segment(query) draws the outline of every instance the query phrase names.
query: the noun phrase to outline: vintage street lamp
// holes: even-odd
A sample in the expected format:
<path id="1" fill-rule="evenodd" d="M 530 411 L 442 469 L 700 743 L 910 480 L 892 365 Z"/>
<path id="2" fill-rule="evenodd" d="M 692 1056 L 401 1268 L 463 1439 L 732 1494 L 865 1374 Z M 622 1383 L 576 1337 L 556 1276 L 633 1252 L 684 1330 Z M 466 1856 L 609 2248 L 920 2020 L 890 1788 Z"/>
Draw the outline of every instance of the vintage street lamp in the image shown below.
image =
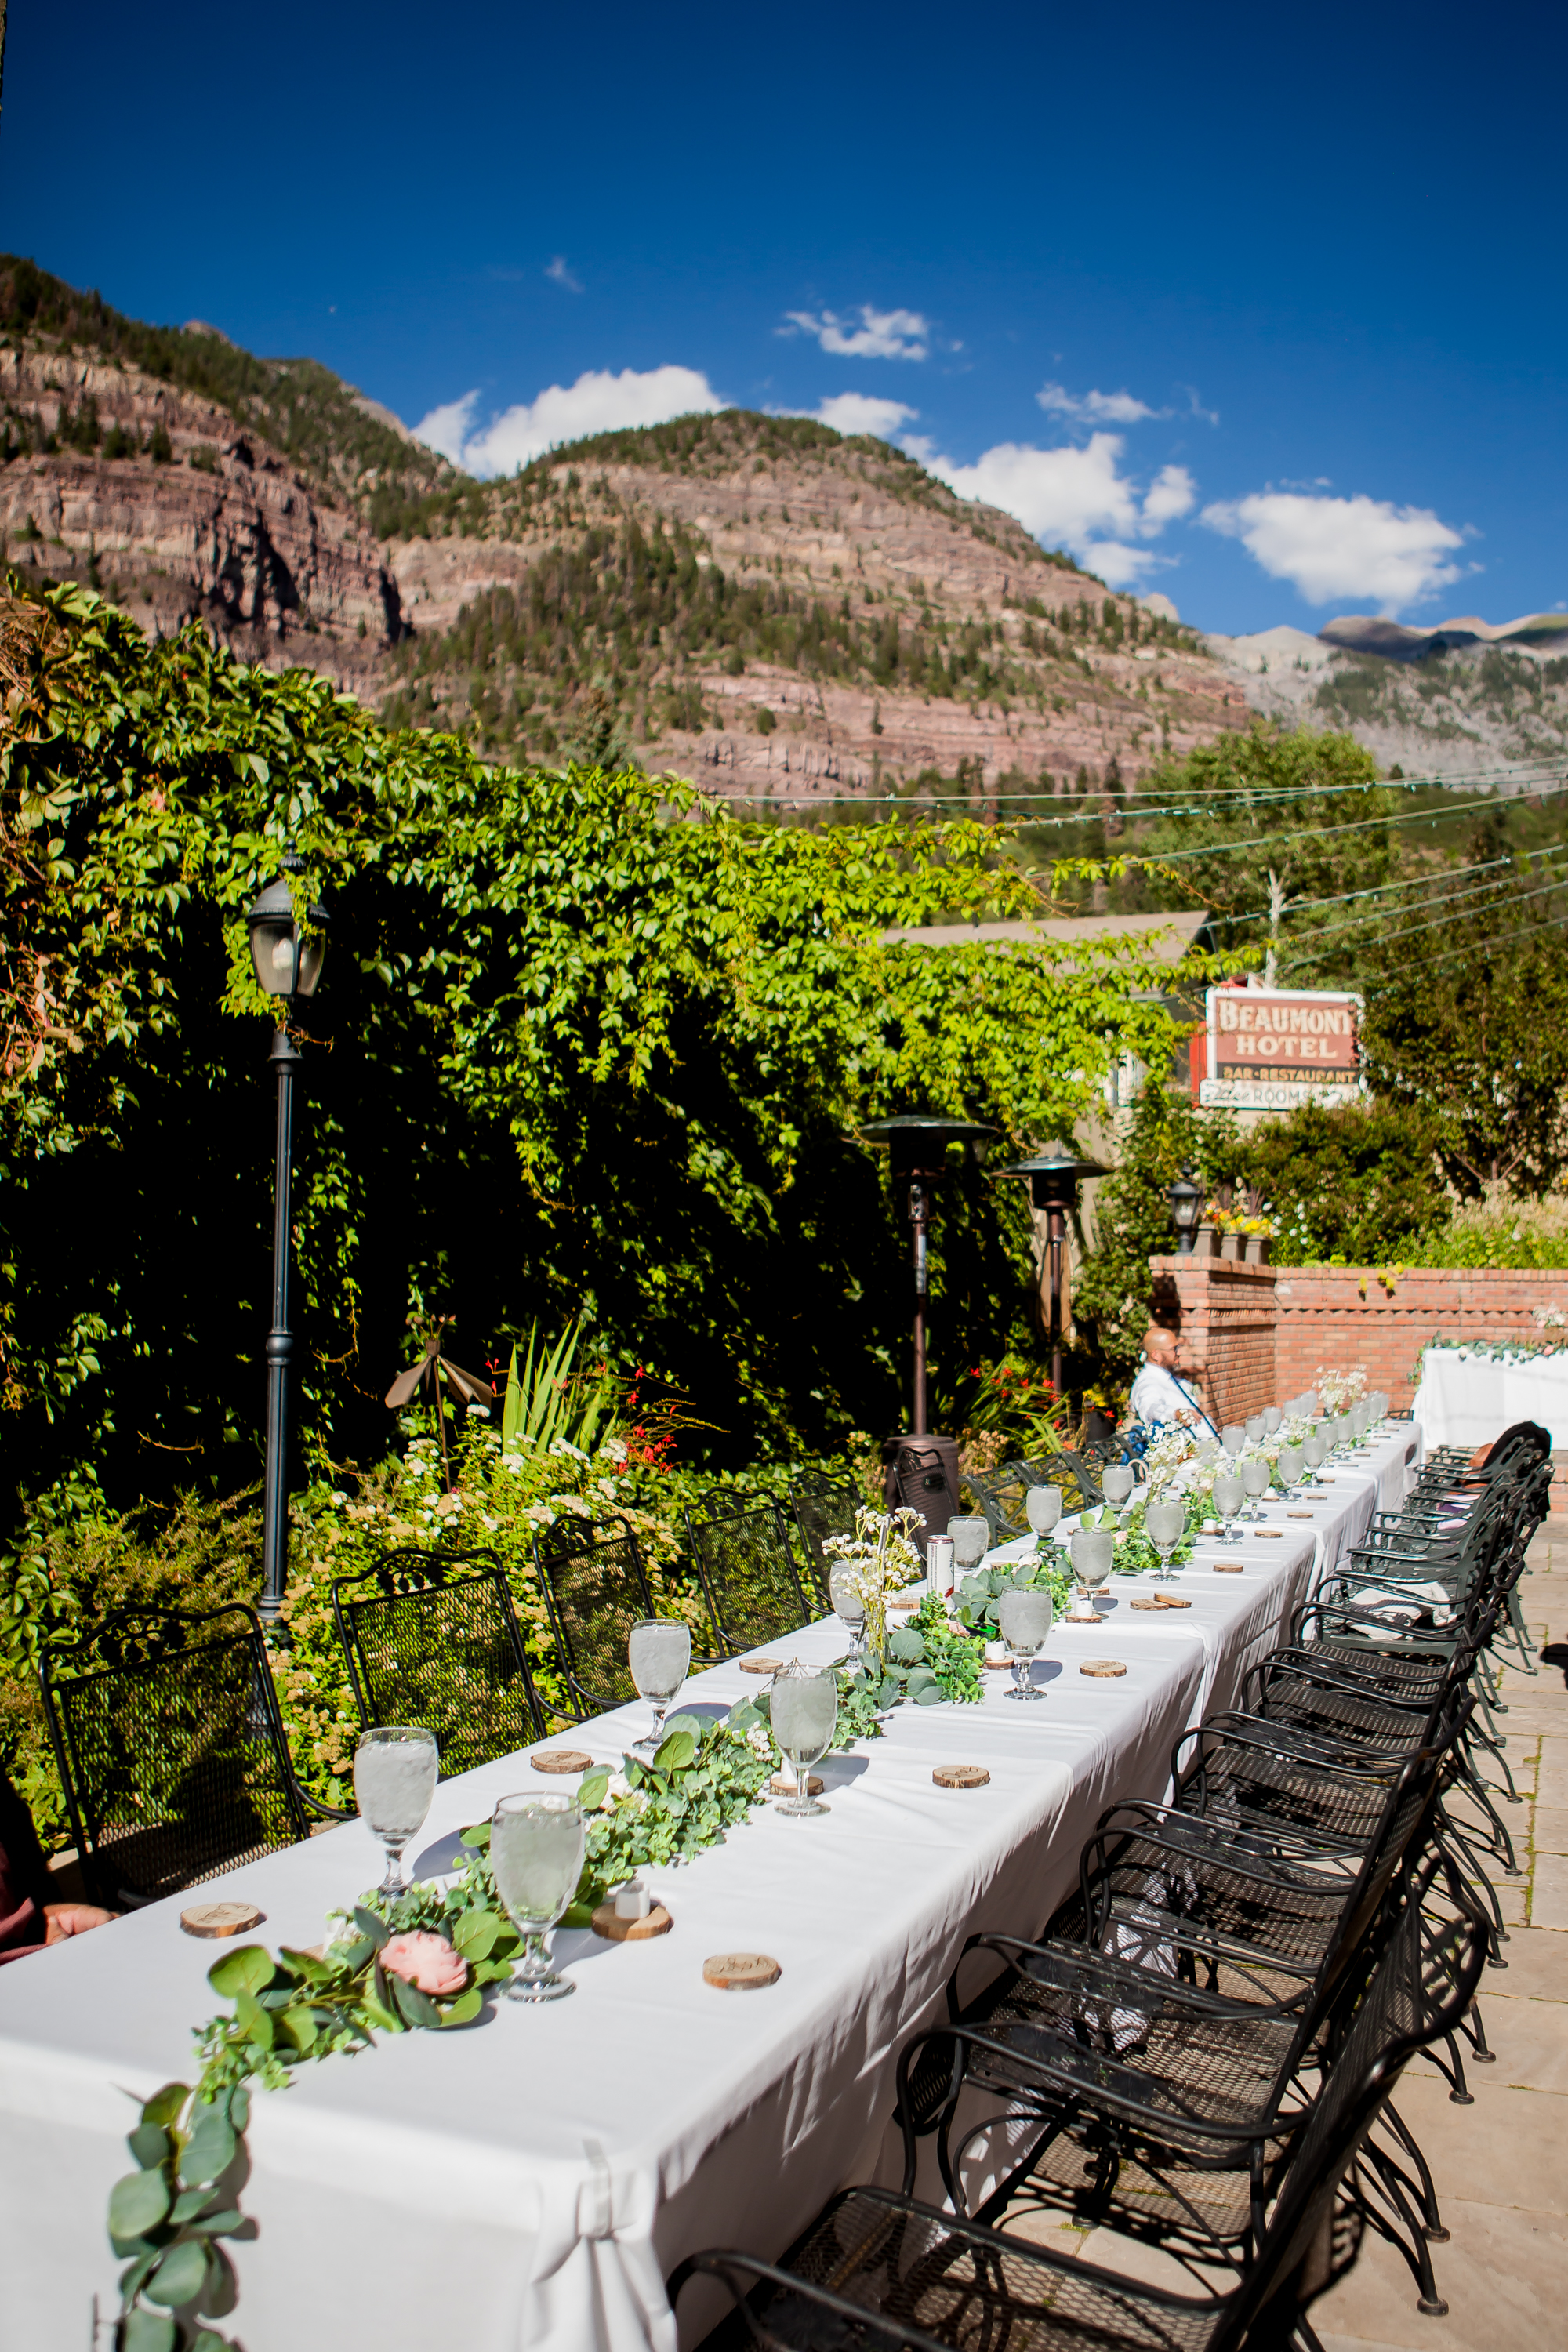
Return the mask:
<path id="1" fill-rule="evenodd" d="M 1062 1383 L 1062 1255 L 1068 1219 L 1076 1207 L 1078 1183 L 1082 1180 L 1110 1172 L 1100 1162 L 1079 1159 L 1058 1141 L 1033 1157 L 998 1172 L 1028 1178 L 1034 1208 L 1046 1213 L 1049 1303 L 1049 1336 L 1053 1387 L 1059 1396 Z"/>
<path id="2" fill-rule="evenodd" d="M 928 1436 L 926 1309 L 928 1292 L 928 1242 L 934 1185 L 949 1172 L 945 1154 L 948 1142 L 959 1139 L 970 1142 L 997 1132 L 989 1126 L 928 1114 L 902 1116 L 869 1124 L 860 1130 L 866 1140 L 889 1149 L 893 1188 L 907 1187 L 909 1213 L 913 1232 L 914 1310 L 913 1328 L 913 1437 Z"/>
<path id="3" fill-rule="evenodd" d="M 265 991 L 279 1002 L 268 1066 L 277 1079 L 277 1125 L 272 1321 L 266 1346 L 268 1374 L 268 1429 L 264 1513 L 262 1615 L 274 1619 L 285 1596 L 287 1570 L 287 1484 L 289 1375 L 294 1339 L 289 1326 L 292 1091 L 302 1061 L 288 1033 L 297 1002 L 313 995 L 324 960 L 326 911 L 320 904 L 310 908 L 305 933 L 296 920 L 288 876 L 303 871 L 303 862 L 291 848 L 280 858 L 281 873 L 258 897 L 246 917 L 258 979 Z"/>
<path id="4" fill-rule="evenodd" d="M 1203 1199 L 1202 1189 L 1192 1181 L 1189 1171 L 1184 1171 L 1166 1191 L 1176 1237 L 1178 1254 L 1184 1255 L 1193 1254 Z"/>

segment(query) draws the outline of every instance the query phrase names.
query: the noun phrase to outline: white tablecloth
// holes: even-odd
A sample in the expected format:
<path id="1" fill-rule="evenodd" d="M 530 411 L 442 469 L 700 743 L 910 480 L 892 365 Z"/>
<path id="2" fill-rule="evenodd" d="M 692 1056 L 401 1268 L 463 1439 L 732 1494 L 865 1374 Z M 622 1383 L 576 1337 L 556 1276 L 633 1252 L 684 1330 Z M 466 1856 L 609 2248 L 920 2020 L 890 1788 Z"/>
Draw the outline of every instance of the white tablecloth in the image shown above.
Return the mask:
<path id="1" fill-rule="evenodd" d="M 1474 1355 L 1461 1356 L 1458 1349 L 1428 1348 L 1424 1357 L 1422 1380 L 1413 1407 L 1428 1445 L 1461 1445 L 1471 1450 L 1496 1438 L 1504 1429 L 1520 1421 L 1531 1420 L 1550 1430 L 1553 1449 L 1568 1448 L 1568 1353 L 1517 1362 L 1500 1361 Z"/>
<path id="2" fill-rule="evenodd" d="M 799 1822 L 765 1811 L 686 1871 L 648 1874 L 677 1922 L 665 1939 L 611 1947 L 583 1932 L 557 1939 L 576 1996 L 541 2011 L 505 2002 L 467 2032 L 408 2035 L 302 2071 L 289 2091 L 254 2099 L 251 2178 L 241 2197 L 258 2236 L 235 2249 L 247 2352 L 310 2352 L 365 2342 L 395 2352 L 457 2341 L 468 2352 L 675 2352 L 662 2279 L 688 2251 L 725 2242 L 778 2252 L 840 2185 L 898 2174 L 891 2082 L 898 2050 L 932 2015 L 963 1937 L 976 1927 L 1033 1933 L 1072 1883 L 1081 1843 L 1108 1802 L 1164 1790 L 1170 1750 L 1207 1690 L 1224 1704 L 1245 1664 L 1275 1638 L 1314 1562 L 1319 1528 L 1279 1519 L 1286 1539 L 1244 1545 L 1239 1577 L 1190 1570 L 1178 1588 L 1194 1607 L 1157 1616 L 1127 1608 L 1137 1584 L 1121 1580 L 1100 1629 L 1057 1628 L 1035 1672 L 1046 1702 L 1016 1706 L 990 1675 L 984 1706 L 900 1709 L 884 1739 L 825 1761 L 830 1816 Z M 94 2295 L 104 2315 L 117 2308 L 102 2215 L 139 2096 L 191 2071 L 190 2030 L 217 2006 L 204 1980 L 214 1950 L 180 1933 L 177 1898 L 0 1971 L 0 2247 L 9 2339 L 36 2352 L 83 2352 Z M 203 1895 L 256 1901 L 268 1943 L 316 1943 L 328 1911 L 379 1875 L 379 1853 L 357 1822 L 210 1884 Z M 426 1877 L 449 1866 L 458 1831 L 531 1777 L 520 1756 L 442 1784 L 412 1867 Z M 722 1995 L 702 1982 L 703 1958 L 734 1948 L 772 1952 L 784 1974 L 765 1993 Z M 572 1740 L 611 1761 L 647 1722 L 640 1707 L 584 1726 Z M 725 1706 L 755 1684 L 731 1664 L 693 1679 L 682 1704 Z M 938 1761 L 984 1762 L 992 1780 L 979 1790 L 938 1790 L 930 1777 Z M 769 1648 L 824 1660 L 843 1647 L 832 1620 Z M 699 2341 L 721 2307 L 693 2291 L 681 2301 L 681 2341 Z M 1123 1658 L 1124 1678 L 1090 1681 L 1075 1670 L 1086 1654 Z"/>

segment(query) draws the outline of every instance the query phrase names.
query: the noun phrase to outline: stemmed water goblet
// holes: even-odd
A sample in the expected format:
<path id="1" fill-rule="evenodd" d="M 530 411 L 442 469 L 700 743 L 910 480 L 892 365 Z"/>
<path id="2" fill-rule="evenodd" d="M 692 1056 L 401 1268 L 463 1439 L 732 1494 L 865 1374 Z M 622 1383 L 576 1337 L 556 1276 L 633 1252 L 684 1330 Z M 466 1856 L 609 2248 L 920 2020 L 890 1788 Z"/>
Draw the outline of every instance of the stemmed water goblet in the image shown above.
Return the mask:
<path id="1" fill-rule="evenodd" d="M 1281 1488 L 1287 1493 L 1301 1480 L 1305 1467 L 1303 1451 L 1300 1445 L 1282 1445 L 1279 1450 L 1276 1465 L 1276 1475 Z"/>
<path id="2" fill-rule="evenodd" d="M 1284 1414 L 1279 1406 L 1271 1405 L 1265 1408 L 1262 1417 L 1264 1437 L 1272 1437 L 1277 1434 L 1282 1424 Z"/>
<path id="3" fill-rule="evenodd" d="M 1238 1458 L 1247 1441 L 1247 1432 L 1244 1424 L 1227 1424 L 1222 1429 L 1221 1437 L 1225 1452 L 1232 1463 Z"/>
<path id="4" fill-rule="evenodd" d="M 551 1938 L 556 1924 L 574 1898 L 581 1877 L 586 1825 L 575 1799 L 560 1794 L 536 1796 L 516 1794 L 501 1797 L 491 1818 L 489 1858 L 499 1894 L 524 1944 L 520 1968 L 506 1989 L 506 1997 L 527 2003 L 555 2000 L 573 1994 L 574 1983 L 557 1975 L 552 1967 Z"/>
<path id="5" fill-rule="evenodd" d="M 1304 1439 L 1301 1449 L 1308 1474 L 1314 1478 L 1326 1458 L 1327 1445 L 1323 1437 L 1315 1427 Z"/>
<path id="6" fill-rule="evenodd" d="M 1153 1573 L 1154 1580 L 1174 1580 L 1174 1572 L 1169 1567 L 1170 1557 L 1181 1541 L 1185 1527 L 1185 1508 L 1180 1498 L 1163 1496 L 1151 1500 L 1144 1508 L 1144 1529 L 1159 1557 L 1159 1565 Z"/>
<path id="7" fill-rule="evenodd" d="M 435 1736 L 428 1728 L 414 1726 L 377 1726 L 363 1730 L 356 1748 L 353 1769 L 356 1801 L 361 1817 L 383 1843 L 386 1856 L 386 1873 L 376 1893 L 394 1901 L 407 1891 L 409 1882 L 403 1862 L 404 1851 L 427 1817 L 438 1777 L 438 1753 Z"/>
<path id="8" fill-rule="evenodd" d="M 954 1577 L 967 1574 L 978 1568 L 990 1546 L 990 1525 L 983 1515 L 956 1517 L 949 1521 L 946 1531 L 954 1543 Z"/>
<path id="9" fill-rule="evenodd" d="M 1245 1494 L 1250 1507 L 1243 1511 L 1242 1517 L 1252 1522 L 1260 1521 L 1265 1515 L 1257 1506 L 1268 1490 L 1271 1481 L 1270 1466 L 1261 1456 L 1249 1456 L 1240 1463 L 1239 1472 Z"/>
<path id="10" fill-rule="evenodd" d="M 1239 1543 L 1241 1539 L 1234 1531 L 1233 1524 L 1241 1507 L 1245 1492 L 1240 1475 L 1233 1474 L 1223 1474 L 1215 1479 L 1212 1497 L 1215 1508 L 1224 1524 L 1219 1540 L 1223 1543 Z"/>
<path id="11" fill-rule="evenodd" d="M 1034 1701 L 1045 1696 L 1033 1686 L 1031 1677 L 1032 1662 L 1050 1633 L 1054 1612 L 1050 1591 L 1037 1588 L 1005 1590 L 996 1601 L 998 1628 L 1002 1638 L 1013 1654 L 1013 1686 L 1006 1696 L 1015 1700 Z"/>
<path id="12" fill-rule="evenodd" d="M 651 1733 L 633 1743 L 637 1748 L 658 1749 L 668 1708 L 682 1687 L 689 1670 L 691 1652 L 690 1627 L 679 1620 L 644 1620 L 633 1624 L 628 1640 L 628 1661 L 632 1678 L 640 1696 L 650 1703 L 654 1719 Z"/>
<path id="13" fill-rule="evenodd" d="M 1091 1529 L 1081 1525 L 1073 1533 L 1070 1543 L 1071 1564 L 1079 1588 L 1079 1601 L 1068 1613 L 1069 1622 L 1083 1623 L 1100 1622 L 1092 1597 L 1108 1579 L 1113 1563 L 1115 1538 L 1111 1529 L 1101 1528 Z"/>
<path id="14" fill-rule="evenodd" d="M 847 1570 L 843 1566 L 832 1570 L 829 1580 L 829 1593 L 835 1612 L 848 1634 L 851 1660 L 859 1659 L 864 1635 L 866 1607 L 864 1599 Z"/>
<path id="15" fill-rule="evenodd" d="M 795 1659 L 773 1677 L 768 1710 L 774 1740 L 796 1774 L 795 1794 L 778 1802 L 777 1811 L 800 1819 L 826 1813 L 830 1809 L 809 1795 L 809 1769 L 830 1747 L 836 1727 L 838 1690 L 833 1668 L 812 1669 Z"/>
<path id="16" fill-rule="evenodd" d="M 1265 1415 L 1261 1412 L 1247 1417 L 1245 1424 L 1246 1436 L 1249 1444 L 1256 1444 L 1261 1441 L 1265 1433 L 1266 1428 Z"/>
<path id="17" fill-rule="evenodd" d="M 1102 1490 L 1106 1503 L 1118 1509 L 1125 1505 L 1131 1494 L 1134 1483 L 1134 1473 L 1131 1465 L 1119 1464 L 1107 1466 L 1102 1475 Z"/>
<path id="18" fill-rule="evenodd" d="M 1028 1524 L 1037 1539 L 1036 1551 L 1037 1558 L 1041 1544 L 1055 1529 L 1062 1515 L 1062 1490 L 1053 1484 L 1029 1486 L 1025 1498 L 1026 1513 Z"/>

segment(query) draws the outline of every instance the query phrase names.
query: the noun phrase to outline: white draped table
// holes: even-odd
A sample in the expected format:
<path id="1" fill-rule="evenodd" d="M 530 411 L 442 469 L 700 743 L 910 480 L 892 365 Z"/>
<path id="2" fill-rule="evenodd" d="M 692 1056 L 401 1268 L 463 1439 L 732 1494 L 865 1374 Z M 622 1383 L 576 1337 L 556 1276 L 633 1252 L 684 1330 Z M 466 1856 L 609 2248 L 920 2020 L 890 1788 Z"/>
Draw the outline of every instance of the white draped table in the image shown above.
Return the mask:
<path id="1" fill-rule="evenodd" d="M 1472 1449 L 1492 1441 L 1508 1426 L 1527 1419 L 1549 1430 L 1553 1449 L 1568 1449 L 1568 1351 L 1532 1359 L 1500 1360 L 1453 1348 L 1429 1347 L 1424 1353 L 1421 1382 L 1413 1407 L 1428 1445 L 1461 1445 Z"/>
<path id="2" fill-rule="evenodd" d="M 288 2091 L 254 2098 L 245 2207 L 258 2236 L 234 2249 L 242 2295 L 237 2323 L 247 2352 L 333 2352 L 350 2344 L 405 2352 L 457 2342 L 468 2352 L 676 2352 L 662 2281 L 684 2253 L 715 2242 L 779 2252 L 840 2185 L 899 2173 L 891 2115 L 897 2052 L 932 2016 L 964 1937 L 977 1927 L 1033 1933 L 1073 1882 L 1081 1842 L 1114 1798 L 1163 1794 L 1172 1745 L 1203 1708 L 1230 1703 L 1247 1665 L 1277 1641 L 1327 1551 L 1359 1534 L 1389 1476 L 1402 1480 L 1415 1435 L 1405 1431 L 1337 1483 L 1309 1522 L 1269 1512 L 1280 1539 L 1244 1542 L 1241 1575 L 1215 1573 L 1213 1548 L 1175 1588 L 1192 1607 L 1158 1615 L 1130 1611 L 1139 1582 L 1119 1578 L 1100 1627 L 1058 1627 L 1034 1671 L 1044 1703 L 1013 1705 L 991 1674 L 984 1705 L 900 1708 L 881 1738 L 824 1760 L 828 1817 L 800 1822 L 763 1810 L 686 1870 L 646 1874 L 676 1920 L 671 1935 L 634 1947 L 563 1933 L 556 1951 L 577 1992 L 542 2011 L 501 2001 L 469 2031 L 412 2034 L 302 2070 Z M 34 2352 L 87 2352 L 93 2318 L 118 2307 L 102 2215 L 138 2100 L 168 2078 L 193 2079 L 190 2030 L 218 2006 L 204 1980 L 215 1949 L 182 1934 L 177 1897 L 0 1972 L 0 2250 L 9 2340 Z M 357 1822 L 209 1883 L 203 1895 L 255 1901 L 269 1945 L 317 1943 L 329 1913 L 379 1875 L 379 1852 Z M 424 1877 L 452 1867 L 458 1832 L 518 1786 L 562 1787 L 531 1774 L 523 1754 L 442 1783 L 412 1867 Z M 782 1963 L 781 1980 L 762 1993 L 721 1994 L 701 1979 L 708 1955 L 763 1949 Z M 634 1707 L 573 1730 L 572 1742 L 613 1763 L 648 1718 Z M 733 1664 L 694 1677 L 681 1706 L 721 1709 L 756 1685 Z M 828 1620 L 768 1647 L 816 1662 L 842 1652 L 841 1629 Z M 932 1767 L 955 1760 L 987 1766 L 990 1784 L 973 1791 L 937 1789 Z M 719 2315 L 695 2290 L 682 2299 L 681 2341 L 695 2343 Z M 1077 1671 L 1085 1655 L 1121 1659 L 1123 1677 L 1090 1680 Z"/>

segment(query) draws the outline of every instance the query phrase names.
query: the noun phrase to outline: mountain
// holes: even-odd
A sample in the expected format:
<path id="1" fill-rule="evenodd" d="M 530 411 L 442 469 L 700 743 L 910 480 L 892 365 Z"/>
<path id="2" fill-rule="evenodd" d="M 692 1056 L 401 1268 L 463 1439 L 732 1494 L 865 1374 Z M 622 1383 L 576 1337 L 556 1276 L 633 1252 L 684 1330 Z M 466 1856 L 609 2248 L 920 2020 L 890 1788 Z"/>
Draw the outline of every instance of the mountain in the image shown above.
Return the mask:
<path id="1" fill-rule="evenodd" d="M 1420 629 L 1376 616 L 1345 616 L 1330 622 L 1316 637 L 1289 625 L 1238 637 L 1210 636 L 1205 642 L 1256 711 L 1288 722 L 1349 730 L 1387 767 L 1396 765 L 1406 774 L 1480 775 L 1511 765 L 1561 761 L 1568 752 L 1568 614 L 1545 613 L 1495 625 L 1472 615 Z"/>
<path id="2" fill-rule="evenodd" d="M 1119 596 L 998 510 L 961 500 L 910 457 L 869 436 L 842 436 L 814 422 L 733 411 L 589 440 L 550 453 L 510 479 L 479 485 L 416 442 L 394 415 L 311 360 L 258 360 L 203 322 L 152 328 L 18 259 L 0 257 L 0 555 L 43 576 L 90 578 L 153 634 L 198 616 L 246 659 L 317 668 L 402 723 L 458 729 L 492 757 L 620 752 L 785 808 L 956 781 L 963 791 L 1130 788 L 1157 758 L 1248 720 L 1244 689 L 1162 600 Z"/>

